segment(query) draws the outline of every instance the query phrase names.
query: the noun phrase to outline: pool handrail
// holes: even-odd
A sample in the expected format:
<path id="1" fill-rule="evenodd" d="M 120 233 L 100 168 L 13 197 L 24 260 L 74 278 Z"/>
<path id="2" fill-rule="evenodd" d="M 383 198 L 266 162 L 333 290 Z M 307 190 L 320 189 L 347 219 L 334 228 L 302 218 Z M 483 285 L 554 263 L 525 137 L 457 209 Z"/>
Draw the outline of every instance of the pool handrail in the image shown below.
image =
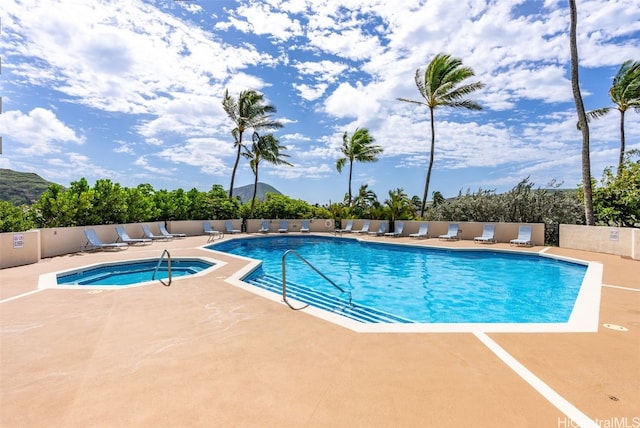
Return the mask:
<path id="1" fill-rule="evenodd" d="M 171 258 L 169 251 L 166 249 L 164 249 L 162 254 L 157 263 L 152 276 L 152 280 L 155 280 L 155 277 L 163 259 L 165 255 L 167 256 L 168 276 L 168 283 L 166 283 L 161 279 L 158 280 L 165 286 L 170 286 L 172 281 Z"/>
<path id="2" fill-rule="evenodd" d="M 292 249 L 286 250 L 283 255 L 281 260 L 282 268 L 282 294 L 283 300 L 290 308 L 294 310 L 298 310 L 303 309 L 309 306 L 308 304 L 300 308 L 295 308 L 288 302 L 286 294 L 286 258 L 289 254 L 293 254 L 317 273 L 342 293 L 344 294 L 348 294 L 349 298 L 349 305 L 352 306 L 352 295 L 350 291 L 346 291 L 329 278 L 298 253 L 298 252 Z"/>

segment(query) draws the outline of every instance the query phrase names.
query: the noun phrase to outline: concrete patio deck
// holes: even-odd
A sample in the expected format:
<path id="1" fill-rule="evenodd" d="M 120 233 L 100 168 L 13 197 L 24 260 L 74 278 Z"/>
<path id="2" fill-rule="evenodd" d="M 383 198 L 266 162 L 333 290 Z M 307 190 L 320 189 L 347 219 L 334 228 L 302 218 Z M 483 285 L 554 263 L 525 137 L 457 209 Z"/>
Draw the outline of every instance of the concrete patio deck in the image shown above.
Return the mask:
<path id="1" fill-rule="evenodd" d="M 224 280 L 246 265 L 246 261 L 204 250 L 206 235 L 132 248 L 122 252 L 80 253 L 46 259 L 37 264 L 0 270 L 0 427 L 165 427 L 188 426 L 217 427 L 452 427 L 475 426 L 508 427 L 571 427 L 585 425 L 640 427 L 640 262 L 612 255 L 553 248 L 550 253 L 604 263 L 599 329 L 593 333 L 421 333 L 357 333 L 233 286 Z M 167 247 L 174 256 L 206 256 L 227 263 L 206 276 L 181 279 L 169 287 L 157 285 L 108 290 L 37 290 L 38 275 L 105 261 L 158 256 Z M 472 242 L 361 237 L 422 245 L 475 246 Z M 629 329 L 619 332 L 602 326 L 613 323 Z"/>

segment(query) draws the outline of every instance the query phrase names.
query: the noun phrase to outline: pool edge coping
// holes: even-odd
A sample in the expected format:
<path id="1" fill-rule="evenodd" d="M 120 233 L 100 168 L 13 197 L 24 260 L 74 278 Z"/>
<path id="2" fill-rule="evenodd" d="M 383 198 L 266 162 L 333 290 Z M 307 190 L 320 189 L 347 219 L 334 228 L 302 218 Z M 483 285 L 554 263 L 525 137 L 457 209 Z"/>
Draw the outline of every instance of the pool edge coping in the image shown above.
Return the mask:
<path id="1" fill-rule="evenodd" d="M 547 253 L 553 247 L 544 247 L 538 251 L 525 251 L 514 249 L 475 247 L 449 247 L 431 245 L 427 248 L 433 248 L 457 251 L 488 251 L 537 255 L 537 256 L 579 264 L 587 267 L 569 319 L 566 323 L 413 323 L 409 324 L 393 323 L 361 323 L 338 314 L 311 306 L 298 310 L 308 314 L 359 333 L 573 333 L 598 331 L 603 269 L 602 263 L 589 261 Z M 287 307 L 280 295 L 247 283 L 242 280 L 260 266 L 262 261 L 229 253 L 219 252 L 222 254 L 249 262 L 248 264 L 227 278 L 225 282 L 283 305 Z M 353 237 L 357 241 L 382 244 L 415 247 L 415 244 L 371 241 Z M 295 306 L 301 307 L 307 304 L 289 297 L 287 300 Z M 211 243 L 200 247 L 209 251 L 218 252 L 210 248 Z M 230 238 L 249 238 L 248 236 Z"/>
<path id="2" fill-rule="evenodd" d="M 126 259 L 115 261 L 103 261 L 58 271 L 41 274 L 39 276 L 37 290 L 49 289 L 72 290 L 94 290 L 98 289 L 105 290 L 115 290 L 132 288 L 156 284 L 160 280 L 155 280 L 125 285 L 83 285 L 61 284 L 57 284 L 57 276 L 61 274 L 67 274 L 100 266 L 106 266 L 132 262 L 151 261 L 149 260 L 157 261 L 159 257 L 142 257 L 138 258 Z M 179 276 L 172 279 L 174 281 L 197 277 L 206 275 L 226 265 L 227 262 L 205 256 L 179 256 L 172 259 L 177 260 L 203 260 L 213 264 L 212 266 L 194 274 L 183 276 Z"/>

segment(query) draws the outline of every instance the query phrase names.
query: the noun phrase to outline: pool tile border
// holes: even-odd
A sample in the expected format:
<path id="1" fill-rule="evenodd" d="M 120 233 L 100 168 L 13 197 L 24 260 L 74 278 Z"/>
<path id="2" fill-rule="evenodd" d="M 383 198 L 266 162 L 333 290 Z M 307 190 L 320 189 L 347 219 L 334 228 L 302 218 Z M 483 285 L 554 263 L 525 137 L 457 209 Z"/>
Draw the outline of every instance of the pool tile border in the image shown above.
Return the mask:
<path id="1" fill-rule="evenodd" d="M 597 332 L 599 323 L 599 314 L 603 269 L 603 264 L 596 262 L 592 262 L 546 253 L 550 248 L 546 247 L 537 252 L 538 256 L 585 265 L 587 269 L 573 309 L 568 322 L 564 323 L 414 323 L 410 324 L 376 323 L 361 323 L 334 313 L 310 306 L 299 310 L 300 311 L 359 333 L 554 333 Z M 226 279 L 225 282 L 270 300 L 281 304 L 288 309 L 281 296 L 244 282 L 243 279 L 260 266 L 262 262 L 251 258 L 225 253 L 222 254 L 244 260 L 249 263 Z M 466 247 L 445 247 L 432 245 L 428 247 L 456 251 L 484 251 L 531 254 L 530 251 L 521 251 L 510 249 Z M 295 307 L 302 307 L 306 304 L 289 297 L 289 302 Z M 389 243 L 383 244 L 413 247 L 417 244 Z M 206 245 L 200 248 L 216 252 Z"/>
<path id="2" fill-rule="evenodd" d="M 38 289 L 74 289 L 91 290 L 100 289 L 105 290 L 124 289 L 149 285 L 158 283 L 158 280 L 144 282 L 128 285 L 61 285 L 57 283 L 57 275 L 63 274 L 67 274 L 102 266 L 116 265 L 121 263 L 136 262 L 152 260 L 158 260 L 158 257 L 143 257 L 107 262 L 98 262 L 70 269 L 42 274 L 39 276 L 38 285 Z M 172 281 L 176 281 L 206 275 L 226 265 L 227 263 L 210 257 L 202 256 L 180 256 L 174 258 L 181 260 L 202 260 L 213 264 L 213 266 L 191 275 L 176 277 Z"/>

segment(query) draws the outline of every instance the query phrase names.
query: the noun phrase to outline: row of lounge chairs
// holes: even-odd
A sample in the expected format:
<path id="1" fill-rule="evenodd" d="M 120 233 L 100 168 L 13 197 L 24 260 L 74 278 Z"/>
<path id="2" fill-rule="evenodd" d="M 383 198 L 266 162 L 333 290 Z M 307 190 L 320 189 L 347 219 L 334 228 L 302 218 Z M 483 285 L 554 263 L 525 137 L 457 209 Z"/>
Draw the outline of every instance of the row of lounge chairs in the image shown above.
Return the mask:
<path id="1" fill-rule="evenodd" d="M 262 233 L 270 233 L 270 220 L 263 220 L 261 226 L 261 227 L 258 231 Z M 289 232 L 289 226 L 287 220 L 282 220 L 277 231 L 280 233 L 285 233 Z M 308 220 L 301 220 L 300 232 L 310 232 L 310 224 Z"/>
<path id="2" fill-rule="evenodd" d="M 171 240 L 175 238 L 184 238 L 187 234 L 177 233 L 169 233 L 163 223 L 159 223 L 158 226 L 160 235 L 156 235 L 152 233 L 148 225 L 144 224 L 142 226 L 143 237 L 139 238 L 134 238 L 130 237 L 123 226 L 116 226 L 115 228 L 118 238 L 116 242 L 103 242 L 98 236 L 94 229 L 85 229 L 84 231 L 87 242 L 80 248 L 84 251 L 97 250 L 111 250 L 126 249 L 130 245 L 146 245 L 158 240 Z"/>
<path id="3" fill-rule="evenodd" d="M 159 235 L 153 234 L 147 225 L 142 224 L 143 238 L 130 238 L 123 226 L 117 226 L 116 231 L 118 235 L 118 241 L 111 243 L 101 242 L 94 229 L 85 229 L 85 234 L 87 241 L 81 250 L 112 249 L 126 249 L 130 245 L 140 244 L 144 245 L 149 244 L 156 240 L 170 240 L 176 238 L 184 238 L 187 234 L 179 233 L 169 233 L 163 223 L 158 223 Z M 336 233 L 353 233 L 380 236 L 398 237 L 403 235 L 404 227 L 404 222 L 399 221 L 395 223 L 395 232 L 387 232 L 387 222 L 381 222 L 377 231 L 370 231 L 370 221 L 366 220 L 360 230 L 353 230 L 353 221 L 349 220 L 344 229 L 336 229 Z M 224 237 L 224 233 L 233 234 L 242 232 L 238 229 L 234 229 L 231 221 L 225 221 L 225 232 L 214 230 L 209 222 L 203 222 L 203 233 L 209 236 L 209 241 Z M 531 236 L 532 232 L 531 226 L 520 226 L 517 238 L 510 240 L 510 245 L 523 245 L 528 246 L 533 245 Z M 489 224 L 483 226 L 483 235 L 474 238 L 475 243 L 496 243 L 495 234 L 495 225 Z M 459 227 L 457 223 L 451 223 L 446 234 L 437 236 L 442 240 L 459 240 Z M 427 222 L 422 222 L 417 232 L 409 234 L 409 238 L 429 238 Z M 289 232 L 288 221 L 282 220 L 277 230 L 280 234 Z M 264 220 L 259 232 L 267 234 L 270 230 L 270 220 Z M 300 232 L 309 232 L 309 221 L 304 219 L 301 223 Z"/>
<path id="4" fill-rule="evenodd" d="M 353 230 L 353 221 L 349 219 L 344 229 L 336 229 L 336 233 L 364 233 L 394 237 L 402 236 L 404 228 L 404 222 L 396 221 L 394 232 L 386 232 L 387 223 L 382 221 L 377 232 L 369 232 L 370 224 L 368 220 L 363 223 L 362 229 L 358 230 Z M 510 240 L 510 245 L 522 245 L 529 246 L 533 245 L 532 236 L 532 230 L 531 226 L 519 226 L 519 230 L 517 238 Z M 487 224 L 483 226 L 483 231 L 482 235 L 474 238 L 474 242 L 479 243 L 496 243 L 495 234 L 495 225 L 491 224 Z M 460 231 L 458 223 L 451 223 L 446 234 L 439 235 L 438 238 L 442 240 L 458 240 Z M 427 222 L 421 222 L 418 232 L 407 235 L 412 238 L 429 238 Z"/>
<path id="5" fill-rule="evenodd" d="M 233 225 L 231 221 L 225 221 L 225 232 L 217 231 L 212 228 L 209 222 L 203 222 L 203 231 L 210 236 L 210 240 L 218 236 L 223 237 L 224 233 L 231 234 L 241 233 L 240 229 L 234 229 Z M 264 233 L 270 233 L 270 220 L 263 220 L 260 228 L 257 232 Z M 289 232 L 289 225 L 287 220 L 282 220 L 276 232 L 285 233 Z M 300 232 L 310 232 L 310 224 L 309 220 L 302 220 L 301 223 Z"/>

